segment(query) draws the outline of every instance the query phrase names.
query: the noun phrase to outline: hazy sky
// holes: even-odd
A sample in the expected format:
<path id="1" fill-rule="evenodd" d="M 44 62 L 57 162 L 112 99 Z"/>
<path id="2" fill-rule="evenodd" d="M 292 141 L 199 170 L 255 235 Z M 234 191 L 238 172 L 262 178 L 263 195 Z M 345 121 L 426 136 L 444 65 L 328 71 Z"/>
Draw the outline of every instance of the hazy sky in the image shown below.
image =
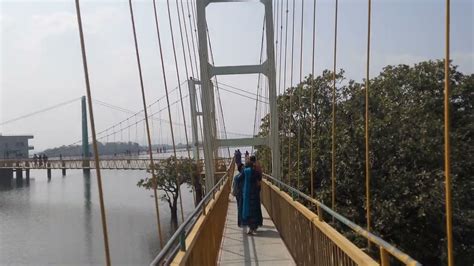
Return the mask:
<path id="1" fill-rule="evenodd" d="M 4 121 L 82 96 L 85 92 L 74 0 L 42 1 L 0 0 L 0 28 L 1 62 L 0 66 L 1 94 L 0 122 Z M 109 1 L 83 0 L 81 3 L 93 98 L 134 111 L 140 110 L 142 106 L 128 2 L 124 0 Z M 444 57 L 444 0 L 373 0 L 371 76 L 377 75 L 385 65 L 405 63 L 409 64 L 428 59 L 440 59 Z M 231 4 L 215 4 L 208 7 L 208 23 L 216 65 L 247 64 L 258 63 L 263 19 L 263 5 L 256 3 L 235 3 Z M 0 127 L 1 134 L 33 134 L 36 138 L 32 141 L 37 151 L 54 146 L 73 143 L 81 138 L 79 100 L 65 106 Z M 345 69 L 347 76 L 359 81 L 365 75 L 367 0 L 339 0 L 338 67 Z M 152 0 L 133 2 L 146 92 L 149 104 L 164 95 L 163 84 L 153 11 Z M 453 61 L 466 73 L 474 73 L 474 0 L 452 0 L 451 53 Z M 317 0 L 316 43 L 316 74 L 325 69 L 332 69 L 334 6 L 334 0 Z M 228 131 L 246 134 L 252 134 L 255 101 L 222 91 L 221 96 Z M 158 1 L 158 9 L 169 88 L 177 86 L 166 5 L 166 1 Z M 304 47 L 303 74 L 311 72 L 312 1 L 304 0 Z M 129 114 L 94 104 L 98 132 L 126 118 Z M 221 77 L 219 81 L 256 93 L 256 74 L 243 77 Z M 296 4 L 295 47 L 295 84 L 299 78 L 299 50 L 301 10 L 302 0 L 297 0 Z M 184 82 L 185 73 L 178 27 L 175 1 L 171 0 L 171 9 L 181 77 Z M 132 141 L 144 141 L 143 127 L 139 126 L 115 135 L 116 140 L 128 140 L 129 133 Z M 153 126 L 154 142 L 166 141 L 170 126 L 155 119 Z M 176 104 L 173 109 L 173 120 L 182 123 Z M 178 141 L 184 142 L 184 130 L 181 126 L 177 130 Z M 155 112 L 164 107 L 165 102 L 161 101 L 150 110 Z M 161 112 L 161 119 L 167 119 L 167 112 Z M 175 92 L 171 97 L 172 102 L 178 98 Z M 290 5 L 289 27 L 291 27 L 291 0 Z M 189 98 L 184 103 L 188 113 Z M 187 95 L 187 87 L 183 86 L 183 95 Z M 121 125 L 126 126 L 133 119 Z M 107 140 L 113 140 L 113 134 Z"/>

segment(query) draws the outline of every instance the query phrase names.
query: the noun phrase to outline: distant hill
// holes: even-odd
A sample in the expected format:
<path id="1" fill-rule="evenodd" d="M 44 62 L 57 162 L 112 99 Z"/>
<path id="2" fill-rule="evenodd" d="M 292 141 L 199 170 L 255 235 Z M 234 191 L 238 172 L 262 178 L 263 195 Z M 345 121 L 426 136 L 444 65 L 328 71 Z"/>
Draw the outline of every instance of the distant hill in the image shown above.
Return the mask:
<path id="1" fill-rule="evenodd" d="M 104 143 L 98 142 L 98 148 L 100 155 L 114 155 L 135 154 L 145 152 L 148 150 L 148 146 L 142 146 L 137 143 L 133 142 L 110 142 Z M 69 157 L 72 156 L 82 156 L 82 145 L 71 145 L 67 146 L 62 146 L 49 149 L 46 149 L 43 153 L 50 157 L 59 157 L 60 155 Z M 163 148 L 167 151 L 172 151 L 172 145 L 166 144 L 157 144 L 152 146 L 154 150 L 161 148 Z M 180 143 L 176 145 L 176 149 L 185 149 L 187 145 Z M 93 153 L 92 145 L 90 147 L 90 152 Z"/>

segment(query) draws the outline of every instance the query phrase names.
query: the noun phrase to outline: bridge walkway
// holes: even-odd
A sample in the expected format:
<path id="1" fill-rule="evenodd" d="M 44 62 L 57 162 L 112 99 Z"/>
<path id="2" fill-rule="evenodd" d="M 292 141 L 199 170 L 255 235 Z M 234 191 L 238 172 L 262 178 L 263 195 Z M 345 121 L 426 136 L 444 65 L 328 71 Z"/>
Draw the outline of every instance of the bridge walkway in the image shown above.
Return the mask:
<path id="1" fill-rule="evenodd" d="M 248 235 L 246 228 L 239 228 L 237 224 L 237 205 L 234 197 L 230 195 L 223 236 L 218 261 L 218 265 L 296 265 L 274 224 L 264 206 L 262 204 L 263 226 L 258 229 L 256 235 Z"/>

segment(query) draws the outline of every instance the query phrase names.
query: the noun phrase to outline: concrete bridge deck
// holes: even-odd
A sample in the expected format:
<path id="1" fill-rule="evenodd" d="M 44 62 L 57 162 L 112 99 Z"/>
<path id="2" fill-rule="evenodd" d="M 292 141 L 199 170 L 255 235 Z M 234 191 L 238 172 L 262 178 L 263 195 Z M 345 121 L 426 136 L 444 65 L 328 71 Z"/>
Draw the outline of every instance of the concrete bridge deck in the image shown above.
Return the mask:
<path id="1" fill-rule="evenodd" d="M 229 203 L 223 237 L 218 261 L 218 265 L 296 265 L 274 224 L 263 205 L 262 204 L 263 226 L 258 229 L 256 235 L 248 235 L 246 229 L 237 227 L 237 205 L 234 197 L 230 194 L 229 199 Z"/>

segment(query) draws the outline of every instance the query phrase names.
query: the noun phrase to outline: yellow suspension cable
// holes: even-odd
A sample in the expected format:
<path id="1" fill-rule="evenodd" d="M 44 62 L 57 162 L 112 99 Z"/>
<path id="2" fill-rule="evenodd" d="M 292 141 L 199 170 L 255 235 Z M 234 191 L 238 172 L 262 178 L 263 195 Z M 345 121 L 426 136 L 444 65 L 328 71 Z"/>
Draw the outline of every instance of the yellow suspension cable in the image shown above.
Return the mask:
<path id="1" fill-rule="evenodd" d="M 287 61 L 288 33 L 288 26 L 289 0 L 286 0 L 285 20 L 285 45 L 284 52 L 285 50 L 284 57 L 285 57 L 284 62 L 284 73 L 283 84 L 284 90 L 283 88 L 283 93 L 284 95 L 287 85 L 286 86 L 287 76 Z M 284 159 L 283 153 L 283 149 L 284 148 L 280 149 L 281 161 L 283 162 Z M 282 138 L 281 141 L 281 145 L 283 148 L 284 142 L 284 138 Z M 284 167 L 282 162 L 281 167 L 283 168 Z M 290 145 L 289 143 L 288 141 L 288 145 Z M 290 166 L 287 167 L 290 168 Z M 283 173 L 283 171 L 282 169 L 282 173 Z"/>
<path id="2" fill-rule="evenodd" d="M 106 260 L 106 265 L 110 266 L 111 262 L 109 246 L 108 239 L 108 234 L 104 200 L 103 193 L 101 172 L 100 169 L 99 153 L 97 143 L 95 126 L 95 122 L 93 113 L 93 109 L 91 91 L 89 78 L 85 45 L 82 23 L 79 0 L 75 0 L 76 7 L 76 11 L 80 38 L 82 57 L 85 79 L 86 90 L 88 103 L 89 107 L 89 112 L 90 122 L 92 134 L 92 141 L 94 153 L 94 157 L 96 168 L 96 172 L 98 185 L 99 195 L 99 200 L 101 213 L 102 229 L 104 240 L 104 245 Z"/>
<path id="3" fill-rule="evenodd" d="M 286 0 L 285 20 L 285 45 L 284 52 L 285 50 L 284 57 L 284 66 L 283 86 L 284 90 L 286 89 L 287 67 L 287 55 L 288 37 L 288 22 L 289 4 L 289 0 Z"/>
<path id="4" fill-rule="evenodd" d="M 196 20 L 193 18 L 195 17 L 194 10 L 194 5 L 191 0 L 191 4 L 192 8 L 190 8 L 190 1 L 186 1 L 188 17 L 189 24 L 189 28 L 191 32 L 190 34 L 193 48 L 194 62 L 196 77 L 200 76 L 199 75 L 198 58 L 197 60 L 196 52 L 197 48 L 194 39 L 195 34 L 197 40 L 197 34 L 195 29 L 196 27 Z M 194 25 L 194 29 L 193 31 L 193 27 Z M 194 35 L 193 33 L 194 30 Z"/>
<path id="5" fill-rule="evenodd" d="M 371 25 L 371 0 L 368 0 L 368 14 L 367 47 L 367 57 L 366 68 L 365 101 L 365 156 L 366 186 L 366 213 L 367 227 L 367 231 L 370 232 L 371 225 L 370 220 L 370 180 L 371 174 L 370 170 L 369 145 L 369 90 L 370 82 L 369 78 L 370 60 L 370 47 Z M 370 250 L 370 242 L 369 239 L 367 243 Z"/>
<path id="6" fill-rule="evenodd" d="M 129 0 L 129 3 L 131 19 L 133 32 L 135 48 L 138 70 L 140 82 L 142 101 L 144 110 L 146 131 L 147 135 L 148 147 L 149 156 L 150 160 L 150 168 L 152 176 L 152 180 L 154 193 L 154 198 L 157 221 L 158 230 L 160 242 L 160 247 L 163 248 L 163 240 L 161 227 L 160 216 L 157 191 L 157 179 L 155 171 L 155 163 L 154 165 L 152 146 L 150 130 L 148 118 L 148 114 L 144 86 L 140 58 L 138 47 L 138 43 L 136 33 L 133 11 L 132 2 L 133 1 Z"/>
<path id="7" fill-rule="evenodd" d="M 176 148 L 172 118 L 171 113 L 168 93 L 168 89 L 166 88 L 167 99 L 169 119 L 170 121 L 170 128 L 172 139 L 173 148 L 173 152 L 176 162 L 176 172 L 177 174 L 176 179 L 179 198 L 180 204 L 180 210 L 181 214 L 182 222 L 184 222 L 184 215 L 182 199 L 182 195 L 180 185 L 178 166 L 179 166 Z M 175 46 L 173 30 L 172 24 L 170 7 L 169 0 L 167 0 L 167 7 L 169 23 L 171 39 L 172 43 L 174 59 L 175 59 L 175 64 L 178 81 L 179 87 L 180 87 L 179 71 L 177 63 L 176 49 Z M 182 95 L 181 97 L 180 95 L 181 99 L 182 101 Z"/>
<path id="8" fill-rule="evenodd" d="M 335 0 L 335 19 L 334 42 L 334 54 L 333 59 L 334 57 L 333 68 L 333 84 L 332 107 L 332 147 L 331 172 L 331 176 L 332 198 L 331 196 L 332 209 L 335 210 L 335 184 L 336 180 L 335 173 L 336 170 L 335 165 L 335 152 L 336 154 L 335 139 L 336 136 L 335 131 L 335 121 L 336 115 L 335 117 L 336 105 L 336 75 L 337 43 L 337 39 L 338 5 L 338 0 Z"/>
<path id="9" fill-rule="evenodd" d="M 314 0 L 313 11 L 313 28 L 312 51 L 312 80 L 310 106 L 311 106 L 310 111 L 311 115 L 310 140 L 310 183 L 311 188 L 310 189 L 311 197 L 314 198 L 314 147 L 313 143 L 315 122 L 314 103 L 314 93 L 315 87 L 314 89 L 315 59 L 315 52 L 316 30 L 316 0 Z"/>
<path id="10" fill-rule="evenodd" d="M 278 70 L 279 68 L 278 81 L 278 89 L 280 94 L 282 92 L 282 88 L 281 84 L 282 78 L 281 71 L 282 73 L 282 53 L 283 47 L 282 43 L 283 33 L 283 0 L 281 0 L 280 3 L 280 20 L 279 27 L 280 29 L 277 29 L 277 42 L 278 40 L 278 30 L 280 31 L 279 37 L 280 36 L 279 40 L 280 40 L 277 44 L 277 46 L 280 45 L 279 54 L 279 65 Z M 283 89 L 283 94 L 284 92 L 284 87 Z"/>
<path id="11" fill-rule="evenodd" d="M 303 50 L 304 28 L 304 1 L 301 1 L 302 5 L 301 13 L 301 17 L 300 46 L 300 61 L 299 78 L 300 78 L 299 82 L 303 89 L 302 79 L 303 77 Z M 297 155 L 297 163 L 298 171 L 297 184 L 297 188 L 300 189 L 301 169 L 301 159 L 300 161 L 301 153 L 301 121 L 302 117 L 299 117 L 297 127 L 297 135 L 298 133 L 297 139 L 298 143 L 297 146 L 298 150 Z M 299 105 L 298 110 L 301 115 L 302 110 L 301 108 L 302 104 L 301 100 L 303 92 L 303 90 L 302 89 L 298 97 L 298 103 Z"/>
<path id="12" fill-rule="evenodd" d="M 253 134 L 257 136 L 257 127 L 256 129 L 257 123 L 257 119 L 262 116 L 257 116 L 258 108 L 259 98 L 262 97 L 261 92 L 261 85 L 260 87 L 261 81 L 261 73 L 259 73 L 257 79 L 257 94 L 255 108 L 255 113 L 253 130 Z M 263 56 L 263 48 L 265 32 L 265 16 L 263 20 L 262 33 L 260 49 L 259 64 L 262 64 Z M 251 154 L 253 154 L 254 148 L 254 146 L 252 146 Z"/>
<path id="13" fill-rule="evenodd" d="M 194 74 L 193 63 L 191 53 L 189 38 L 188 33 L 186 21 L 186 16 L 184 8 L 183 1 L 180 1 L 181 11 L 181 12 L 183 16 L 183 22 L 185 35 L 187 46 L 188 53 L 189 57 L 190 67 L 191 76 L 193 77 L 195 76 Z M 189 73 L 188 73 L 186 78 L 188 79 L 190 78 Z M 193 30 L 191 29 L 190 29 L 191 31 Z M 192 31 L 191 34 L 192 36 Z M 194 50 L 194 47 L 193 48 Z"/>
<path id="14" fill-rule="evenodd" d="M 181 43 L 185 68 L 186 77 L 189 78 L 188 67 L 186 57 L 186 52 L 183 34 L 183 28 L 181 22 L 181 15 L 179 9 L 179 5 L 178 0 L 176 0 L 176 10 L 178 17 L 179 26 Z M 185 112 L 182 94 L 181 85 L 178 85 L 179 91 L 182 114 L 186 144 L 186 147 L 188 158 L 191 162 L 191 155 L 188 136 Z M 193 173 L 191 164 L 188 164 L 188 169 L 191 181 L 194 201 L 196 207 L 198 203 L 196 199 L 197 194 L 195 192 L 195 188 L 196 184 L 193 177 Z M 181 84 L 178 68 L 177 60 L 175 56 L 175 60 L 176 68 L 177 72 L 178 84 Z M 189 57 L 191 69 L 192 72 L 192 65 L 191 56 L 189 53 Z M 184 27 L 186 24 L 184 14 L 184 8 L 183 10 L 183 15 Z M 189 44 L 189 40 L 187 43 L 189 52 Z M 183 8 L 182 0 L 181 2 L 181 7 Z M 187 31 L 186 36 L 187 38 Z"/>
<path id="15" fill-rule="evenodd" d="M 290 89 L 289 93 L 289 121 L 288 126 L 289 130 L 288 143 L 288 184 L 292 185 L 291 184 L 291 131 L 291 127 L 293 118 L 292 115 L 292 102 L 293 94 Z M 295 9 L 295 0 L 293 0 L 292 11 L 292 41 L 291 50 L 290 83 L 290 88 L 293 86 L 293 74 L 294 52 L 294 41 Z"/>
<path id="16" fill-rule="evenodd" d="M 445 148 L 444 157 L 445 179 L 445 189 L 446 211 L 446 230 L 448 246 L 447 245 L 448 253 L 448 266 L 454 266 L 453 247 L 452 222 L 452 204 L 451 185 L 451 181 L 450 144 L 450 139 L 449 135 L 450 131 L 449 105 L 450 101 L 450 63 L 450 0 L 446 0 L 445 21 L 446 32 L 445 41 L 445 82 L 444 105 L 444 150 Z"/>

